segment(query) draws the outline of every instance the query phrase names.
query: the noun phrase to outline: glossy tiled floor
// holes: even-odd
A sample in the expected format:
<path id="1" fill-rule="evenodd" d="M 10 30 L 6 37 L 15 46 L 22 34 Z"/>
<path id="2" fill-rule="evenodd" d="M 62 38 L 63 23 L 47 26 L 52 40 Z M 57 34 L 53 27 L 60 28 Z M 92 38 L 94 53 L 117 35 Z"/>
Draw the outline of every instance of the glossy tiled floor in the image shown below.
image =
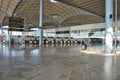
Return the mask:
<path id="1" fill-rule="evenodd" d="M 26 45 L 25 49 L 24 47 L 20 45 L 11 45 L 11 47 L 8 47 L 10 46 L 4 44 L 0 44 L 0 80 L 120 80 L 120 57 L 119 55 L 113 56 L 107 56 L 95 54 L 89 54 L 81 53 L 79 49 L 79 45 L 62 45 L 64 46 L 60 45 L 55 47 L 52 45 L 51 47 L 47 45 L 46 48 L 44 45 L 40 51 L 40 48 L 39 50 L 37 45 Z"/>

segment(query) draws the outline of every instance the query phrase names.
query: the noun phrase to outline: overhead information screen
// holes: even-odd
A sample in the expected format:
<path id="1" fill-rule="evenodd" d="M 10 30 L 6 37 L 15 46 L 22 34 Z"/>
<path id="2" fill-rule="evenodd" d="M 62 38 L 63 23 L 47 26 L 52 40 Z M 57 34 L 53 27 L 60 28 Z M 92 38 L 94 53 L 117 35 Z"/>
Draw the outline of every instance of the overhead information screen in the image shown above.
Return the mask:
<path id="1" fill-rule="evenodd" d="M 9 30 L 12 31 L 23 31 L 24 29 L 24 19 L 20 18 L 13 17 L 9 17 Z"/>

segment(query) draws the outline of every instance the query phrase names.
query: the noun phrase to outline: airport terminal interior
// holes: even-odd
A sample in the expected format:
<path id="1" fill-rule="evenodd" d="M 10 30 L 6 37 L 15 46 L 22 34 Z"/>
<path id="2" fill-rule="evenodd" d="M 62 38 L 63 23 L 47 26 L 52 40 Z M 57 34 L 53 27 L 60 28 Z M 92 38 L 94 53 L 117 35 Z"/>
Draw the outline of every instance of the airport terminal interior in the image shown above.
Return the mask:
<path id="1" fill-rule="evenodd" d="M 120 80 L 120 40 L 120 0 L 0 0 L 0 80 Z"/>

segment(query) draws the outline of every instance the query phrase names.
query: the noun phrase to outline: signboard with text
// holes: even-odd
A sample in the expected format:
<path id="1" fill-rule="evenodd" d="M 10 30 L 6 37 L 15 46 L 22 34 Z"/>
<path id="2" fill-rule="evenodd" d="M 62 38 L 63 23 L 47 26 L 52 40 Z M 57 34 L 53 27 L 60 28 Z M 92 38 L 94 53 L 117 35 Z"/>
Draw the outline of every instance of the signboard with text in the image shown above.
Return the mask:
<path id="1" fill-rule="evenodd" d="M 9 30 L 12 31 L 23 31 L 24 29 L 24 19 L 15 17 L 9 17 Z"/>

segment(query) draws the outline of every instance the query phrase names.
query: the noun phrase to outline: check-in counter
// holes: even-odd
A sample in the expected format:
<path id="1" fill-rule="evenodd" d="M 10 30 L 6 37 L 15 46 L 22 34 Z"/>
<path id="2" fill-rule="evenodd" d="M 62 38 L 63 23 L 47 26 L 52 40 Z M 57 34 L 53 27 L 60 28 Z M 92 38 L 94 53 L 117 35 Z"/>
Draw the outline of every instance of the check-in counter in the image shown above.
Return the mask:
<path id="1" fill-rule="evenodd" d="M 33 40 L 33 44 L 37 44 L 37 40 Z"/>
<path id="2" fill-rule="evenodd" d="M 61 45 L 62 41 L 61 42 L 62 38 L 63 37 L 57 37 L 55 38 L 56 44 L 59 44 L 60 43 Z"/>
<path id="3" fill-rule="evenodd" d="M 63 37 L 64 43 L 65 45 L 69 39 L 69 37 Z"/>
<path id="4" fill-rule="evenodd" d="M 73 44 L 73 41 L 71 39 L 70 43 Z"/>
<path id="5" fill-rule="evenodd" d="M 77 40 L 75 40 L 74 43 L 77 44 Z"/>
<path id="6" fill-rule="evenodd" d="M 61 40 L 60 43 L 63 44 L 63 40 Z"/>
<path id="7" fill-rule="evenodd" d="M 66 44 L 66 41 L 64 41 L 64 44 Z"/>
<path id="8" fill-rule="evenodd" d="M 45 43 L 49 44 L 54 44 L 54 39 L 56 38 L 52 37 L 48 37 L 46 38 L 48 42 Z"/>
<path id="9" fill-rule="evenodd" d="M 56 42 L 54 40 L 50 42 L 53 44 Z"/>
<path id="10" fill-rule="evenodd" d="M 32 40 L 29 40 L 29 44 L 32 44 L 33 43 Z"/>
<path id="11" fill-rule="evenodd" d="M 47 45 L 49 43 L 47 39 L 45 42 Z"/>
<path id="12" fill-rule="evenodd" d="M 70 44 L 70 40 L 68 40 L 67 43 Z"/>

